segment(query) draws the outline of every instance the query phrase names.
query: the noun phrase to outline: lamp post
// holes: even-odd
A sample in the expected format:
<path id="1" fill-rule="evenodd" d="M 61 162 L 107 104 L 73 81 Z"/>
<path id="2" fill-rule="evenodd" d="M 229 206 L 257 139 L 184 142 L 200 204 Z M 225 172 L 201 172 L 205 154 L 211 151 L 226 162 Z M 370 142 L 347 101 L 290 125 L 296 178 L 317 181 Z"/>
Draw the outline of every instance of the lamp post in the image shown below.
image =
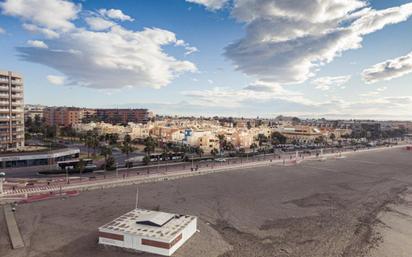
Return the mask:
<path id="1" fill-rule="evenodd" d="M 0 196 L 3 195 L 3 184 L 5 180 L 5 173 L 0 173 Z"/>

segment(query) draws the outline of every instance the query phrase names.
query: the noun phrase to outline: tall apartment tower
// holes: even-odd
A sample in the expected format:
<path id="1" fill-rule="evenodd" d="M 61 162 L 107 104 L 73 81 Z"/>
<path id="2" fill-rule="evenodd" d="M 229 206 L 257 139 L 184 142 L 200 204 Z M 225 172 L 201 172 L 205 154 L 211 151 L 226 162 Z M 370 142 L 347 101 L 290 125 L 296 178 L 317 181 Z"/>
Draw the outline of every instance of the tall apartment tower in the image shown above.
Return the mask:
<path id="1" fill-rule="evenodd" d="M 24 106 L 23 81 L 22 76 L 14 72 L 0 70 L 0 150 L 9 150 L 24 148 Z"/>

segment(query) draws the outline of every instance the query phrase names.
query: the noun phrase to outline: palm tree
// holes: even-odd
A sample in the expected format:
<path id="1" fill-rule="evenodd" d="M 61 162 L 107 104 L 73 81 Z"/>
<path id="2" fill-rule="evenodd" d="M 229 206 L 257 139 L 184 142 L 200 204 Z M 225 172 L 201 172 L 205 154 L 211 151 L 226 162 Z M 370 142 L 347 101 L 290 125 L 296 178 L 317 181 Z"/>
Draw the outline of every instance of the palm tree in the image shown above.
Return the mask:
<path id="1" fill-rule="evenodd" d="M 123 144 L 121 148 L 122 152 L 126 154 L 128 160 L 129 156 L 129 153 L 134 151 L 134 149 L 131 145 L 131 140 L 132 142 L 130 135 L 126 134 L 128 135 L 125 135 L 123 142 Z"/>
<path id="2" fill-rule="evenodd" d="M 286 144 L 287 139 L 284 135 L 277 131 L 276 131 L 271 134 L 272 143 L 273 145 L 280 144 Z"/>
<path id="3" fill-rule="evenodd" d="M 104 155 L 105 163 L 105 167 L 107 167 L 108 163 L 109 156 L 110 158 L 112 154 L 112 148 L 109 146 L 104 146 L 100 148 L 100 153 L 103 157 Z"/>
<path id="4" fill-rule="evenodd" d="M 219 152 L 219 150 L 215 148 L 211 150 L 211 154 L 212 154 L 215 159 L 216 157 Z"/>
<path id="5" fill-rule="evenodd" d="M 268 138 L 263 134 L 258 134 L 257 138 L 259 143 L 259 146 L 262 146 L 264 142 L 267 142 Z"/>
<path id="6" fill-rule="evenodd" d="M 204 152 L 202 148 L 198 147 L 195 149 L 195 152 L 200 156 L 198 157 L 202 157 L 202 156 Z"/>
<path id="7" fill-rule="evenodd" d="M 150 136 L 146 138 L 145 137 L 144 144 L 145 146 L 144 151 L 148 154 L 146 155 L 150 155 L 150 153 L 154 152 L 156 144 L 155 140 Z"/>
<path id="8" fill-rule="evenodd" d="M 87 132 L 83 137 L 85 145 L 87 148 L 88 157 L 90 157 L 90 148 L 92 148 L 94 144 L 93 145 L 93 140 L 92 131 L 87 131 Z"/>
<path id="9" fill-rule="evenodd" d="M 224 149 L 226 145 L 227 142 L 226 141 L 225 135 L 221 134 L 219 134 L 218 137 L 220 149 Z"/>
<path id="10" fill-rule="evenodd" d="M 92 132 L 91 137 L 91 145 L 93 148 L 93 155 L 96 156 L 96 149 L 99 147 L 100 143 L 98 139 L 98 134 L 96 132 Z"/>
<path id="11" fill-rule="evenodd" d="M 253 151 L 254 154 L 257 147 L 258 147 L 256 143 L 252 143 L 250 146 L 250 147 Z"/>

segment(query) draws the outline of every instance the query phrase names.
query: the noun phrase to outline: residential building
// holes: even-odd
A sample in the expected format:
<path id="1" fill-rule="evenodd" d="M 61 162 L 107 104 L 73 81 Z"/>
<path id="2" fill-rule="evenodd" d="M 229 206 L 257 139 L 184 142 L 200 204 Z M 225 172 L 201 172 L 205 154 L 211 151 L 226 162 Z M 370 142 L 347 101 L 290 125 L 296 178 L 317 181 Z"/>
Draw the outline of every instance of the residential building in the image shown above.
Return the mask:
<path id="1" fill-rule="evenodd" d="M 25 105 L 24 108 L 24 119 L 26 120 L 30 117 L 33 121 L 37 116 L 41 119 L 43 118 L 43 114 L 44 112 L 45 106 L 39 105 Z"/>
<path id="2" fill-rule="evenodd" d="M 44 111 L 43 115 L 48 126 L 56 126 L 69 127 L 73 125 L 74 124 L 81 123 L 81 121 L 84 115 L 84 113 L 83 109 L 72 107 L 48 107 L 44 109 Z"/>
<path id="3" fill-rule="evenodd" d="M 96 115 L 98 119 L 104 122 L 115 124 L 126 124 L 130 122 L 137 123 L 146 123 L 153 117 L 153 113 L 149 112 L 149 110 L 147 109 L 97 109 L 96 111 Z"/>
<path id="4" fill-rule="evenodd" d="M 23 101 L 24 97 L 23 92 L 23 80 L 22 76 L 14 72 L 8 71 L 0 71 L 0 150 L 10 150 L 24 148 L 24 105 Z"/>

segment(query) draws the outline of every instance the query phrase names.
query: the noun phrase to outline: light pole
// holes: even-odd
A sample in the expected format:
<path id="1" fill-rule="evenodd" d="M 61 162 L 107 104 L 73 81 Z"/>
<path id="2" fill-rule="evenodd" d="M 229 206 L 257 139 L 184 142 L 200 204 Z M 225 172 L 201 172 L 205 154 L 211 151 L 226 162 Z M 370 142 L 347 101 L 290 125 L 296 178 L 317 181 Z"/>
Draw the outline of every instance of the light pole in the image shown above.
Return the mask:
<path id="1" fill-rule="evenodd" d="M 3 184 L 5 180 L 5 173 L 1 172 L 3 173 L 0 173 L 0 196 L 3 195 Z"/>

